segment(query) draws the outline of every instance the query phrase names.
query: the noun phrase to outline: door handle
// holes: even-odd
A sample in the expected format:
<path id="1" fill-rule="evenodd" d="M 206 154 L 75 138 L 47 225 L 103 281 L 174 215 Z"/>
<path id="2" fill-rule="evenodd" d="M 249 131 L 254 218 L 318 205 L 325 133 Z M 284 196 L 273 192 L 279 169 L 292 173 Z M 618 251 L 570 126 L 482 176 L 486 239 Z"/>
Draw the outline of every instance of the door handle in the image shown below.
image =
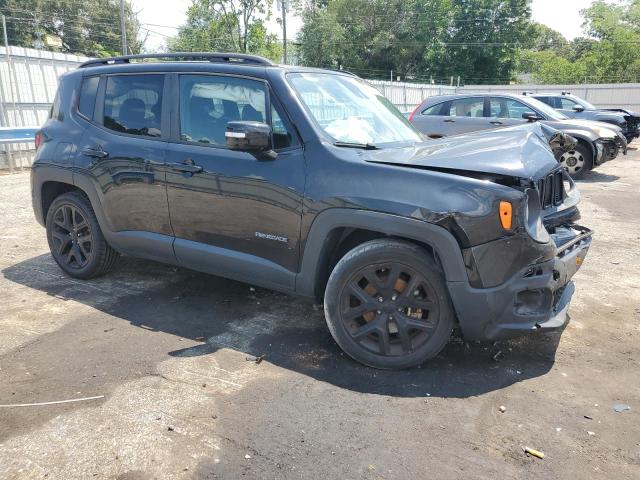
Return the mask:
<path id="1" fill-rule="evenodd" d="M 455 120 L 451 119 L 445 119 L 444 122 L 447 123 L 455 123 Z"/>
<path id="2" fill-rule="evenodd" d="M 494 125 L 501 125 L 504 123 L 500 121 L 491 121 L 490 123 Z"/>
<path id="3" fill-rule="evenodd" d="M 169 164 L 173 171 L 177 171 L 195 174 L 193 173 L 200 173 L 203 171 L 203 167 L 195 164 L 192 159 L 187 159 L 180 163 Z"/>
<path id="4" fill-rule="evenodd" d="M 107 157 L 108 157 L 108 152 L 104 151 L 100 145 L 96 145 L 98 146 L 92 147 L 94 148 L 88 147 L 82 149 L 82 153 L 87 156 L 99 159 L 103 159 Z"/>

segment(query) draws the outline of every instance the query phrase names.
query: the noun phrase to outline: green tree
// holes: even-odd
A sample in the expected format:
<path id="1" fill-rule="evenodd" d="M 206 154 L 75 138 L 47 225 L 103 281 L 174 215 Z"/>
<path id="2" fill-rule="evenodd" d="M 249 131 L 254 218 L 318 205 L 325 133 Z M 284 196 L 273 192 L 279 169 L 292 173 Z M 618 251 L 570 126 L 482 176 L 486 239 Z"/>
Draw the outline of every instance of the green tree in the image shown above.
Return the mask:
<path id="1" fill-rule="evenodd" d="M 194 0 L 187 12 L 187 22 L 180 27 L 177 37 L 168 42 L 168 46 L 171 51 L 220 51 L 250 53 L 265 56 L 279 62 L 282 54 L 282 46 L 278 41 L 276 35 L 268 34 L 264 25 L 263 18 L 267 17 L 270 13 L 268 0 Z"/>
<path id="2" fill-rule="evenodd" d="M 0 12 L 6 16 L 9 43 L 13 45 L 32 48 L 38 33 L 56 35 L 63 40 L 63 51 L 91 56 L 108 56 L 121 54 L 120 9 L 120 2 L 116 0 L 24 0 L 0 0 Z M 133 8 L 128 0 L 125 3 L 125 21 L 129 53 L 139 53 L 142 46 L 138 36 L 140 26 Z"/>
<path id="3" fill-rule="evenodd" d="M 404 78 L 423 80 L 433 77 L 441 81 L 450 76 L 457 76 L 483 83 L 510 77 L 514 68 L 517 44 L 525 39 L 530 15 L 528 0 L 331 0 L 324 2 L 307 1 L 302 13 L 304 22 L 298 39 L 302 60 L 306 65 L 343 67 L 365 76 L 387 77 L 392 69 Z"/>

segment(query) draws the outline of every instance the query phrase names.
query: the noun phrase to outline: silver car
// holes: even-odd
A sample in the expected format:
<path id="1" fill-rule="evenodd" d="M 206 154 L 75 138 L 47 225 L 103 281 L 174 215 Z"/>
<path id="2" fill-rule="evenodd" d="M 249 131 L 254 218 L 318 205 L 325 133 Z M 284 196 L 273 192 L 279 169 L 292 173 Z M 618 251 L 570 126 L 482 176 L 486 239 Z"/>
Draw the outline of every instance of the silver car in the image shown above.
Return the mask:
<path id="1" fill-rule="evenodd" d="M 488 94 L 464 94 L 436 96 L 427 98 L 408 117 L 418 130 L 432 138 L 438 138 L 481 130 L 520 125 L 535 121 L 539 121 L 574 137 L 577 141 L 575 149 L 561 154 L 558 160 L 573 178 L 580 178 L 597 165 L 615 158 L 621 149 L 626 155 L 627 143 L 621 129 L 611 124 L 586 120 L 571 119 L 547 105 L 531 97 L 511 94 Z"/>

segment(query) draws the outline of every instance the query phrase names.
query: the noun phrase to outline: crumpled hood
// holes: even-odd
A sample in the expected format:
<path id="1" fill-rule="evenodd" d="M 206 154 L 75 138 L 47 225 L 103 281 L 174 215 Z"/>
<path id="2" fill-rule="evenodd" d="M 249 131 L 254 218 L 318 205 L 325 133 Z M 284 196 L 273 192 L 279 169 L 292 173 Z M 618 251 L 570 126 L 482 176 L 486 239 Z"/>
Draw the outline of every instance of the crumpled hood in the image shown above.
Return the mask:
<path id="1" fill-rule="evenodd" d="M 439 169 L 468 171 L 503 175 L 535 180 L 558 166 L 540 126 L 536 122 L 524 125 L 476 132 L 431 140 L 405 147 L 389 148 L 367 151 L 363 155 L 364 159 L 369 162 Z"/>

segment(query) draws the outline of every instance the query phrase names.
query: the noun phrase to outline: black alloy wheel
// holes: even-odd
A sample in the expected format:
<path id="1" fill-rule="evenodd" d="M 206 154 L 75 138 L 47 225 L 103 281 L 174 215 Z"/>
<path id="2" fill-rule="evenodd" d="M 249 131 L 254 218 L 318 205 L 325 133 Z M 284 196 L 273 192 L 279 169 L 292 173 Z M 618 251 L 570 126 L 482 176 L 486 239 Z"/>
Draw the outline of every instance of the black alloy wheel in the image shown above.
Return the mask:
<path id="1" fill-rule="evenodd" d="M 93 252 L 93 239 L 91 228 L 82 211 L 70 204 L 63 204 L 57 208 L 53 215 L 53 229 L 51 233 L 54 247 L 52 252 L 59 264 L 62 263 L 71 269 L 80 269 L 86 266 L 90 262 Z"/>
<path id="2" fill-rule="evenodd" d="M 452 331 L 455 317 L 441 269 L 432 256 L 421 247 L 404 241 L 386 238 L 363 243 L 346 254 L 338 263 L 331 274 L 325 294 L 325 314 L 329 328 L 334 338 L 343 350 L 355 359 L 367 365 L 385 369 L 406 368 L 420 364 L 438 354 L 446 344 Z"/>
<path id="3" fill-rule="evenodd" d="M 95 214 L 87 197 L 79 192 L 67 192 L 54 199 L 47 212 L 46 220 L 47 238 L 50 250 L 55 261 L 65 273 L 76 278 L 87 279 L 102 275 L 111 269 L 115 263 L 119 255 L 107 242 L 101 230 Z"/>

